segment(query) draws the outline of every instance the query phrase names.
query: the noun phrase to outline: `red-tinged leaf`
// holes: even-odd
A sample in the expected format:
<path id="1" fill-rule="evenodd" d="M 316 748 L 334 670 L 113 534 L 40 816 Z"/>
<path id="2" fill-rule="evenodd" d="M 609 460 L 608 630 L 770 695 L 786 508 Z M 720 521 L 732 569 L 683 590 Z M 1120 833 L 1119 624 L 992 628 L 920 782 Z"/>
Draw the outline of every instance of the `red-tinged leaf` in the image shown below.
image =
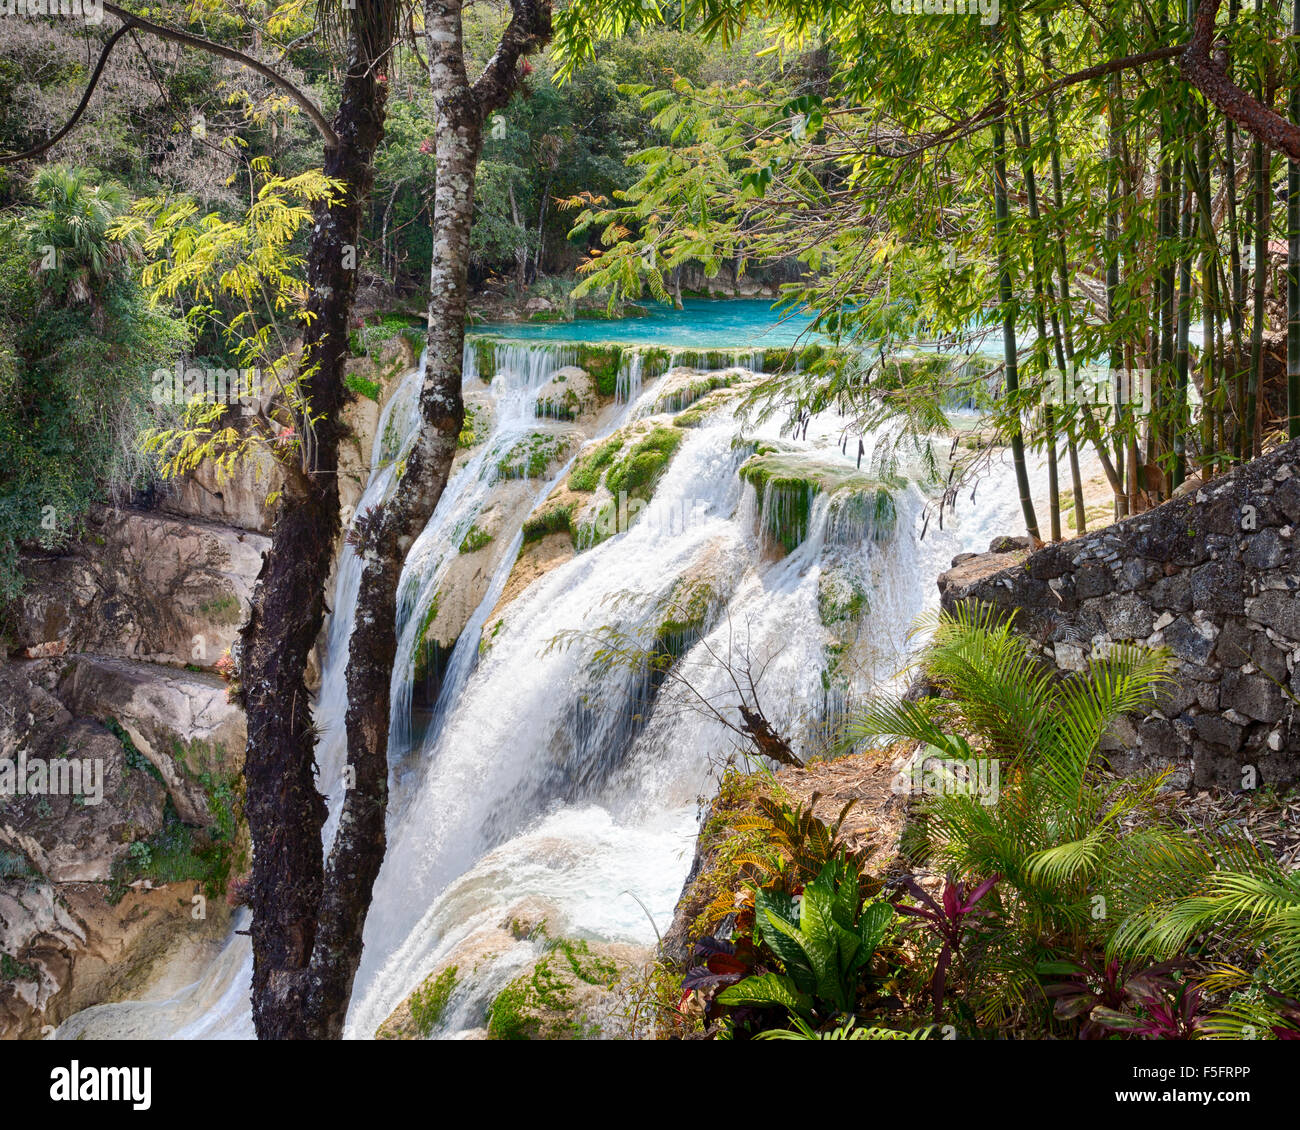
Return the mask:
<path id="1" fill-rule="evenodd" d="M 747 973 L 750 969 L 750 963 L 735 955 L 723 954 L 717 954 L 710 957 L 705 964 L 711 973 L 718 975 L 737 973 Z"/>
<path id="2" fill-rule="evenodd" d="M 995 874 L 977 886 L 967 898 L 965 908 L 969 912 L 1001 879 L 1000 874 Z"/>
<path id="3" fill-rule="evenodd" d="M 956 918 L 961 911 L 960 888 L 952 882 L 950 875 L 942 894 L 944 914 L 949 918 Z"/>
<path id="4" fill-rule="evenodd" d="M 1139 1031 L 1146 1027 L 1145 1022 L 1135 1017 L 1101 1006 L 1095 1006 L 1090 1013 L 1090 1019 L 1099 1025 L 1112 1030 L 1123 1031 Z"/>
<path id="5" fill-rule="evenodd" d="M 1091 996 L 1081 995 L 1056 1001 L 1053 1011 L 1055 1016 L 1060 1019 L 1074 1019 L 1086 1014 L 1092 1009 L 1094 1001 Z"/>
<path id="6" fill-rule="evenodd" d="M 1084 995 L 1091 999 L 1094 995 L 1090 986 L 1081 982 L 1073 981 L 1054 984 L 1044 987 L 1043 992 L 1048 998 Z"/>

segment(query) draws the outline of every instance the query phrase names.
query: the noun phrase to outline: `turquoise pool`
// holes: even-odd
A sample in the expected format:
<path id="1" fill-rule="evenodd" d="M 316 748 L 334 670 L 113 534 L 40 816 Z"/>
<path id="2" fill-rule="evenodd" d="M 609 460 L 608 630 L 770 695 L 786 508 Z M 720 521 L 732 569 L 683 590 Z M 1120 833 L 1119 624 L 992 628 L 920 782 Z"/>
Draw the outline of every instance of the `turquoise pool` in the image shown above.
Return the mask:
<path id="1" fill-rule="evenodd" d="M 486 323 L 469 327 L 469 333 L 499 336 L 516 341 L 653 344 L 667 348 L 766 348 L 805 344 L 824 339 L 807 332 L 810 319 L 807 315 L 782 316 L 768 300 L 727 300 L 685 299 L 682 311 L 656 304 L 645 315 L 609 320 L 590 319 L 553 323 Z"/>

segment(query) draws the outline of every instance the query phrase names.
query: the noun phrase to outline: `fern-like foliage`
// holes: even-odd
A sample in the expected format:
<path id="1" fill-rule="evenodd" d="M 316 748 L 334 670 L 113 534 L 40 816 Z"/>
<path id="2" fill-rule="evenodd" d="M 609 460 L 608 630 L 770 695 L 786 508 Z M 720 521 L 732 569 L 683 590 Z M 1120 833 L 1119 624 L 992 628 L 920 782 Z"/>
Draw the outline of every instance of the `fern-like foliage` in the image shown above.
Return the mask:
<path id="1" fill-rule="evenodd" d="M 1035 990 L 1034 961 L 1050 950 L 1086 953 L 1103 946 L 1117 923 L 1146 909 L 1172 876 L 1195 876 L 1206 867 L 1206 847 L 1159 816 L 1156 796 L 1164 775 L 1122 781 L 1102 773 L 1094 756 L 1104 732 L 1123 714 L 1144 708 L 1167 679 L 1171 660 L 1162 652 L 1122 646 L 1064 679 L 1033 658 L 1026 641 L 987 607 L 964 607 L 929 622 L 934 629 L 920 664 L 941 695 L 916 702 L 883 697 L 848 722 L 842 742 L 911 739 L 925 744 L 937 756 L 995 758 L 1000 768 L 996 797 L 957 793 L 922 797 L 918 802 L 924 846 L 935 865 L 971 879 L 998 873 L 1004 878 L 996 893 L 1004 926 L 988 943 L 986 958 L 997 957 L 976 991 L 984 1019 L 1003 1018 L 1030 999 Z"/>

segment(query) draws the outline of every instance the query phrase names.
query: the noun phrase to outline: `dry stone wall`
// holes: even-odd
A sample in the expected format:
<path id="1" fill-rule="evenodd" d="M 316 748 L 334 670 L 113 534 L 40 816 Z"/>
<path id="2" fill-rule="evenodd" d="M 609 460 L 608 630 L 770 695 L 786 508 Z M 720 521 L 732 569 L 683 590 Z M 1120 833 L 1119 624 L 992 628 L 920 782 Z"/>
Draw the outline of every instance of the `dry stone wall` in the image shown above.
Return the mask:
<path id="1" fill-rule="evenodd" d="M 1104 742 L 1113 766 L 1124 772 L 1171 765 L 1181 783 L 1245 788 L 1300 782 L 1300 444 L 1298 440 L 1162 506 L 1097 532 L 1031 552 L 1013 541 L 992 547 L 1004 552 L 959 558 L 940 580 L 941 600 L 947 609 L 964 600 L 982 601 L 1014 613 L 1018 628 L 1061 670 L 1076 670 L 1117 642 L 1167 647 L 1177 659 L 1176 686 L 1147 718 L 1124 719 Z"/>

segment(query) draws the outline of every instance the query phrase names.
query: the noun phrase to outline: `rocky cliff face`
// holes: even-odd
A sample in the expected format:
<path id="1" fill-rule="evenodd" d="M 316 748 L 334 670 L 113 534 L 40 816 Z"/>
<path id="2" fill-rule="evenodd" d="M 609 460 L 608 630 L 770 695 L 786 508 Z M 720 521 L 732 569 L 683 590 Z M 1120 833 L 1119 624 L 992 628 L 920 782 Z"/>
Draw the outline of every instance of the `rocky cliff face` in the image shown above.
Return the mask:
<path id="1" fill-rule="evenodd" d="M 1300 774 L 1300 440 L 1287 445 L 1191 493 L 1101 531 L 1032 552 L 1014 543 L 996 548 L 1010 551 L 957 560 L 939 582 L 944 607 L 975 599 L 1009 611 L 1047 659 L 1063 670 L 1076 670 L 1115 643 L 1127 641 L 1168 648 L 1177 659 L 1176 684 L 1148 717 L 1126 720 L 1106 740 L 1111 762 L 1120 771 L 1172 765 L 1183 782 L 1239 788 L 1296 783 Z"/>
<path id="2" fill-rule="evenodd" d="M 76 1011 L 136 983 L 149 964 L 184 930 L 203 936 L 224 928 L 230 911 L 214 887 L 232 865 L 239 845 L 230 829 L 214 827 L 224 814 L 214 802 L 216 782 L 230 782 L 242 721 L 215 688 L 206 685 L 191 703 L 183 682 L 159 681 L 162 691 L 149 695 L 150 676 L 142 663 L 103 670 L 104 662 L 78 657 L 0 663 L 0 784 L 0 915 L 0 1038 L 33 1038 Z M 229 738 L 232 748 L 212 743 L 202 773 L 191 773 L 184 763 L 185 738 L 196 704 L 211 733 Z M 117 720 L 118 715 L 155 743 L 154 758 L 145 759 Z M 79 771 L 70 789 L 51 787 L 54 773 L 74 767 Z M 22 774 L 23 788 L 4 778 L 6 772 Z"/>
<path id="3" fill-rule="evenodd" d="M 239 818 L 240 772 L 246 740 L 244 715 L 228 698 L 221 664 L 243 623 L 269 537 L 271 512 L 265 503 L 283 478 L 270 454 L 255 454 L 223 478 L 207 463 L 165 491 L 156 510 L 98 510 L 89 516 L 84 537 L 57 553 L 26 558 L 27 591 L 6 613 L 8 661 L 0 661 L 0 1038 L 34 1038 L 81 1009 L 140 992 L 164 955 L 225 936 L 231 909 L 225 894 L 247 864 L 247 840 Z M 348 372 L 369 395 L 359 395 L 345 410 L 350 433 L 341 451 L 340 488 L 345 508 L 353 507 L 365 486 L 381 403 L 415 360 L 410 344 L 398 337 L 367 358 L 352 359 Z M 75 765 L 80 775 L 70 787 L 19 789 L 37 771 L 46 782 Z"/>

